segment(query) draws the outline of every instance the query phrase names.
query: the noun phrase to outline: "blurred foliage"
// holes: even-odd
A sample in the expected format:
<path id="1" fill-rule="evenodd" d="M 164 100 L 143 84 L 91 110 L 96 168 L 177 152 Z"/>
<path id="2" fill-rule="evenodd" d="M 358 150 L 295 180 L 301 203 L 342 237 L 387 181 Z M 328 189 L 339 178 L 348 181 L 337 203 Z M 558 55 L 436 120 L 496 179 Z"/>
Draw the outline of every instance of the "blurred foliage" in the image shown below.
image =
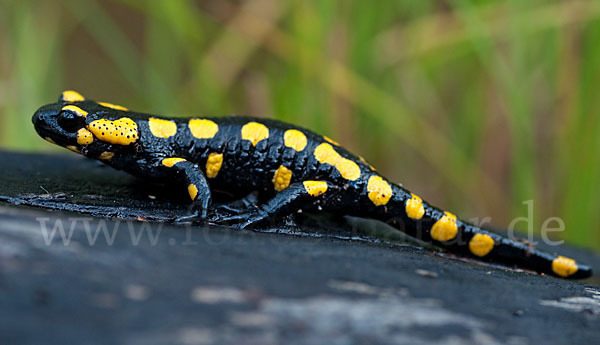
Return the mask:
<path id="1" fill-rule="evenodd" d="M 488 215 L 496 226 L 507 225 L 513 218 L 528 214 L 523 201 L 534 200 L 533 229 L 537 231 L 550 216 L 563 218 L 567 229 L 558 236 L 578 245 L 600 249 L 600 192 L 600 97 L 596 94 L 600 83 L 600 1 L 466 1 L 316 1 L 296 0 L 210 1 L 66 0 L 62 1 L 0 0 L 0 146 L 7 149 L 56 150 L 36 136 L 29 118 L 39 105 L 55 101 L 62 89 L 76 89 L 91 98 L 121 104 L 136 110 L 176 116 L 241 113 L 283 119 L 333 137 L 351 150 L 366 157 L 386 175 L 439 206 L 454 211 L 463 217 Z"/>

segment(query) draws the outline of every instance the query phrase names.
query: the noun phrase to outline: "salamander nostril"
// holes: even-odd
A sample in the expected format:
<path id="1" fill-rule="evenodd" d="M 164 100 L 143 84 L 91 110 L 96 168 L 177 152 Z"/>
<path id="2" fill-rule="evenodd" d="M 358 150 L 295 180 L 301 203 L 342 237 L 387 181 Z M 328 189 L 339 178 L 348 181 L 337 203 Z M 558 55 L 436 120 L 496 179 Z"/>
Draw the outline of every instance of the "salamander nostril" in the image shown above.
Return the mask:
<path id="1" fill-rule="evenodd" d="M 34 125 L 39 124 L 40 124 L 45 121 L 45 117 L 44 114 L 38 111 L 38 112 L 35 113 L 32 118 L 32 122 Z"/>

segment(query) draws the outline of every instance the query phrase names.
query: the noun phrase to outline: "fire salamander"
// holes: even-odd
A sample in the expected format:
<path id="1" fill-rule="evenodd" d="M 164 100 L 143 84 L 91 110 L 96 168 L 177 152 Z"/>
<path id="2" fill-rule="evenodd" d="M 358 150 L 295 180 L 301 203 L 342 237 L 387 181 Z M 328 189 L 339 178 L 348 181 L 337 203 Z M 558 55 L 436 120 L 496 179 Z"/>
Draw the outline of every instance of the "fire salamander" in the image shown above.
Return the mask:
<path id="1" fill-rule="evenodd" d="M 446 248 L 455 253 L 521 267 L 566 278 L 585 278 L 591 275 L 590 267 L 576 263 L 573 259 L 542 252 L 524 243 L 512 240 L 460 220 L 452 213 L 433 207 L 416 195 L 380 175 L 363 159 L 352 154 L 330 139 L 299 127 L 272 120 L 242 117 L 170 119 L 130 111 L 122 106 L 89 100 L 74 91 L 64 91 L 57 102 L 43 106 L 34 114 L 32 121 L 38 134 L 48 141 L 138 176 L 177 186 L 187 193 L 193 204 L 192 220 L 237 224 L 244 229 L 274 217 L 283 217 L 300 211 L 337 213 L 381 220 L 413 236 Z M 261 197 L 231 213 L 213 212 L 211 191 L 226 191 L 241 197 L 255 192 Z"/>

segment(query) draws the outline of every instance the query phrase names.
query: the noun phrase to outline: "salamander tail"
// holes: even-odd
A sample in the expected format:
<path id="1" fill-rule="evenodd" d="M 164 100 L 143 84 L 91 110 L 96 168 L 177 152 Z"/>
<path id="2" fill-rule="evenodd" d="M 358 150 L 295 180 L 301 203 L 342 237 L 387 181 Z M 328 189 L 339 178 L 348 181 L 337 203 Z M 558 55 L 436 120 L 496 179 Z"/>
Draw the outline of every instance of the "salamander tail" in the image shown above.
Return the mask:
<path id="1" fill-rule="evenodd" d="M 577 263 L 574 259 L 548 253 L 537 249 L 528 243 L 505 237 L 491 231 L 486 230 L 459 219 L 452 213 L 438 209 L 430 205 L 417 196 L 405 190 L 401 186 L 394 185 L 394 199 L 388 204 L 389 210 L 384 208 L 380 215 L 380 219 L 412 236 L 448 249 L 452 252 L 477 258 L 486 261 L 495 262 L 527 269 L 564 278 L 577 279 L 582 279 L 592 276 L 591 267 Z"/>
<path id="2" fill-rule="evenodd" d="M 574 260 L 564 256 L 552 254 L 539 250 L 527 243 L 516 241 L 496 234 L 495 243 L 494 247 L 487 256 L 491 260 L 514 265 L 536 271 L 540 273 L 549 274 L 563 278 L 576 279 L 584 279 L 592 276 L 592 270 L 589 266 L 578 263 Z M 484 233 L 484 230 L 475 231 L 468 244 L 469 250 L 472 254 L 476 252 L 477 242 L 478 233 Z"/>
<path id="3" fill-rule="evenodd" d="M 439 241 L 434 239 L 433 228 L 429 234 L 433 241 L 452 251 L 479 258 L 486 261 L 490 261 L 523 268 L 535 271 L 539 273 L 548 274 L 563 278 L 576 279 L 584 279 L 592 276 L 592 269 L 588 266 L 578 263 L 574 260 L 564 256 L 552 254 L 536 249 L 532 244 L 505 237 L 493 232 L 485 230 L 457 219 L 456 224 L 458 229 L 456 237 L 448 241 Z"/>

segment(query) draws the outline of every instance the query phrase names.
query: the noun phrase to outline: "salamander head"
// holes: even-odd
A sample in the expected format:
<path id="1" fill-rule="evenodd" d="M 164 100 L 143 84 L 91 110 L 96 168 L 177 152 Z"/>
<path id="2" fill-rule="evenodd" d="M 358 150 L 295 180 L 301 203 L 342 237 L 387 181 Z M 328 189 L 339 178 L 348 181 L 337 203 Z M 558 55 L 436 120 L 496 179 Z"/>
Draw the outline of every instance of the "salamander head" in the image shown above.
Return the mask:
<path id="1" fill-rule="evenodd" d="M 112 104 L 87 100 L 76 91 L 65 91 L 61 95 L 57 103 L 50 104 L 43 106 L 35 112 L 32 119 L 35 129 L 41 137 L 50 142 L 64 147 L 87 156 L 108 160 L 121 150 L 133 147 L 139 139 L 139 132 L 138 125 L 130 116 L 126 108 Z"/>

